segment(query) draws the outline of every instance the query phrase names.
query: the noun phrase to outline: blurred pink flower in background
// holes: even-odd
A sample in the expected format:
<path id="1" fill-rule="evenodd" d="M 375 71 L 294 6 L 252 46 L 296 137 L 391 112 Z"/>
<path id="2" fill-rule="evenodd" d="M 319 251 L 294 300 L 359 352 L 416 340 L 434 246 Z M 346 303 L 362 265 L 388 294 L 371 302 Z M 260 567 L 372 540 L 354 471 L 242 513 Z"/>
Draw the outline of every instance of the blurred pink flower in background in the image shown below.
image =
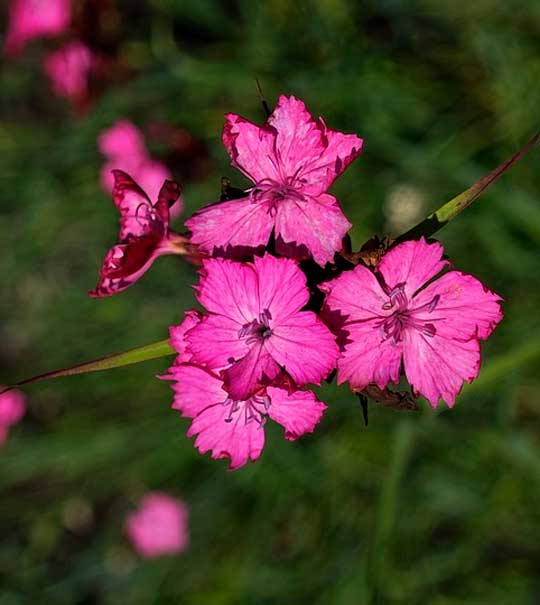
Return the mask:
<path id="1" fill-rule="evenodd" d="M 3 444 L 7 438 L 11 426 L 19 422 L 23 417 L 26 411 L 25 396 L 21 391 L 13 390 L 0 395 L 0 444 Z"/>
<path id="2" fill-rule="evenodd" d="M 127 516 L 125 530 L 136 551 L 143 557 L 151 558 L 179 553 L 185 550 L 189 541 L 188 518 L 188 508 L 183 502 L 164 493 L 155 491 L 147 493 L 141 501 L 138 509 Z"/>
<path id="3" fill-rule="evenodd" d="M 74 102 L 84 101 L 88 95 L 90 73 L 97 63 L 97 58 L 87 46 L 78 40 L 68 43 L 58 50 L 47 55 L 44 60 L 44 70 L 50 80 L 54 92 L 59 96 L 65 97 Z"/>
<path id="4" fill-rule="evenodd" d="M 52 37 L 60 35 L 69 27 L 71 18 L 71 5 L 70 0 L 12 0 L 9 7 L 8 24 L 4 48 L 5 54 L 13 56 L 22 51 L 27 42 L 38 37 Z"/>
<path id="5" fill-rule="evenodd" d="M 101 183 L 106 191 L 111 192 L 114 185 L 113 169 L 123 170 L 132 176 L 151 199 L 156 199 L 165 180 L 173 179 L 171 173 L 167 166 L 161 162 L 152 159 L 146 147 L 143 134 L 132 122 L 126 119 L 120 119 L 111 127 L 101 133 L 98 139 L 98 148 L 107 160 L 101 171 Z M 178 217 L 184 208 L 181 197 L 170 210 L 171 219 Z"/>

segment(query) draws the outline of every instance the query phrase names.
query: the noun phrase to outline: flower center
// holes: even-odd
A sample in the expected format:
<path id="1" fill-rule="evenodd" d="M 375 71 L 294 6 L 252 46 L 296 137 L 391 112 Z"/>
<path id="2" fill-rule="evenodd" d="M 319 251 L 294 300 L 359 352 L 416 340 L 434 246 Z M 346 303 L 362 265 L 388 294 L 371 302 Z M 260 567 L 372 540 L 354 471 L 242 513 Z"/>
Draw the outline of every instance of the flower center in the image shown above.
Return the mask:
<path id="1" fill-rule="evenodd" d="M 287 177 L 280 181 L 269 178 L 263 179 L 257 182 L 250 192 L 249 196 L 252 203 L 266 203 L 268 206 L 268 212 L 271 216 L 275 215 L 278 204 L 284 200 L 293 200 L 296 202 L 305 202 L 306 198 L 302 193 L 299 182 L 296 175 Z"/>
<path id="2" fill-rule="evenodd" d="M 244 422 L 244 426 L 255 421 L 261 429 L 266 422 L 267 412 L 272 402 L 267 394 L 263 395 L 253 395 L 248 400 L 240 401 L 234 400 L 229 397 L 224 401 L 222 405 L 229 407 L 228 413 L 225 419 L 225 423 L 230 423 L 236 419 Z"/>
<path id="3" fill-rule="evenodd" d="M 379 322 L 378 326 L 382 328 L 383 339 L 393 338 L 395 343 L 401 342 L 403 338 L 403 331 L 406 329 L 415 329 L 430 337 L 435 336 L 437 330 L 433 322 L 438 321 L 434 317 L 431 322 L 418 318 L 417 315 L 421 312 L 431 313 L 437 306 L 440 299 L 440 295 L 436 295 L 427 303 L 419 307 L 409 309 L 409 301 L 405 292 L 405 283 L 399 283 L 388 293 L 389 301 L 382 305 L 382 309 L 387 310 L 395 308 L 393 313 Z"/>
<path id="4" fill-rule="evenodd" d="M 262 342 L 267 339 L 272 335 L 272 330 L 269 323 L 272 318 L 269 309 L 265 309 L 259 316 L 259 318 L 245 324 L 242 327 L 238 332 L 239 338 L 246 338 L 246 344 L 250 345 L 255 343 Z"/>

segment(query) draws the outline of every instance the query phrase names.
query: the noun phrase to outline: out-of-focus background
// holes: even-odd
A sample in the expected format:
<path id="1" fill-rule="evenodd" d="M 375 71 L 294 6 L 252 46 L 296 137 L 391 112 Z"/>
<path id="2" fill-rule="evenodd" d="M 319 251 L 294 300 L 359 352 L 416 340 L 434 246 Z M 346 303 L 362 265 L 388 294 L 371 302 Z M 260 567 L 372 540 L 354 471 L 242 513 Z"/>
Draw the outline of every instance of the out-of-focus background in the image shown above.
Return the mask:
<path id="1" fill-rule="evenodd" d="M 0 450 L 0 604 L 210 603 L 217 605 L 278 603 L 529 604 L 540 602 L 540 289 L 540 151 L 534 150 L 475 205 L 438 235 L 458 268 L 474 274 L 505 298 L 505 320 L 484 347 L 483 371 L 474 386 L 465 388 L 455 408 L 407 415 L 371 406 L 369 428 L 364 427 L 358 402 L 345 388 L 323 387 L 319 394 L 330 406 L 316 433 L 286 444 L 279 427 L 267 425 L 267 444 L 260 461 L 230 474 L 223 462 L 199 455 L 185 435 L 188 424 L 170 409 L 171 390 L 155 376 L 167 367 L 167 359 L 99 374 L 62 379 L 27 388 L 28 412 Z M 175 257 L 162 258 L 136 286 L 111 299 L 89 299 L 102 258 L 117 236 L 117 212 L 99 181 L 104 160 L 97 148 L 97 136 L 120 118 L 130 119 L 144 132 L 151 155 L 166 163 L 185 188 L 186 211 L 175 226 L 197 208 L 219 196 L 220 176 L 229 176 L 238 187 L 245 183 L 230 166 L 219 138 L 225 112 L 234 111 L 256 121 L 264 120 L 254 82 L 258 76 L 271 107 L 280 92 L 298 95 L 333 128 L 363 135 L 366 150 L 333 187 L 354 227 L 351 234 L 356 247 L 375 232 L 397 234 L 480 177 L 524 144 L 540 123 L 540 4 L 526 0 L 456 2 L 433 0 L 358 2 L 353 0 L 177 1 L 76 1 L 76 32 L 103 57 L 98 82 L 92 82 L 90 98 L 74 103 L 55 95 L 42 69 L 43 57 L 76 34 L 31 41 L 17 58 L 3 58 L 0 77 L 0 382 L 7 382 L 164 338 L 193 302 L 194 269 Z M 124 519 L 148 490 L 161 490 L 186 501 L 190 512 L 190 546 L 183 554 L 147 561 L 137 556 L 123 533 Z"/>

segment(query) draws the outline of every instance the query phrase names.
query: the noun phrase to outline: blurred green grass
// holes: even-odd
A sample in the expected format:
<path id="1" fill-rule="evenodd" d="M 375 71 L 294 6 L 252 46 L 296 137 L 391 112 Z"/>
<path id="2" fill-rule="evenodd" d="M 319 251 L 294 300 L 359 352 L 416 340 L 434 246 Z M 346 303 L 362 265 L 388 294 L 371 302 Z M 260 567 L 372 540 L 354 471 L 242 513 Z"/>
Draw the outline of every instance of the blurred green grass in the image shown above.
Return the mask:
<path id="1" fill-rule="evenodd" d="M 505 298 L 506 319 L 484 347 L 484 371 L 476 384 L 465 389 L 455 409 L 403 417 L 389 410 L 371 408 L 369 429 L 364 428 L 356 399 L 332 385 L 320 390 L 330 409 L 316 433 L 290 445 L 273 426 L 260 462 L 230 474 L 222 463 L 200 456 L 184 436 L 188 424 L 171 411 L 169 386 L 153 377 L 167 366 L 165 360 L 103 374 L 70 378 L 28 388 L 30 412 L 2 450 L 0 514 L 0 605 L 27 603 L 174 603 L 199 604 L 330 603 L 531 604 L 540 601 L 540 318 L 539 259 L 540 217 L 538 153 L 534 151 L 468 211 L 439 235 L 457 267 L 476 275 Z M 114 207 L 99 185 L 98 133 L 119 117 L 131 117 L 139 126 L 165 120 L 188 130 L 208 147 L 211 169 L 206 178 L 185 182 L 186 215 L 217 196 L 222 174 L 241 184 L 219 141 L 224 112 L 231 111 L 262 121 L 254 81 L 259 77 L 270 104 L 280 92 L 297 94 L 332 127 L 364 136 L 365 151 L 333 188 L 352 222 L 355 245 L 392 226 L 389 196 L 405 184 L 431 209 L 455 195 L 516 150 L 539 127 L 540 6 L 525 0 L 461 2 L 427 0 L 359 2 L 353 0 L 184 2 L 154 0 L 141 4 L 118 2 L 122 17 L 120 53 L 137 72 L 131 81 L 109 89 L 85 118 L 73 120 L 66 104 L 52 97 L 40 72 L 40 42 L 15 63 L 4 63 L 0 72 L 0 272 L 2 283 L 0 337 L 0 380 L 5 383 L 35 373 L 160 339 L 193 303 L 194 270 L 174 258 L 161 259 L 139 284 L 117 297 L 98 301 L 87 298 L 105 250 L 114 241 L 117 225 Z M 147 489 L 162 489 L 185 499 L 190 507 L 191 545 L 185 555 L 151 562 L 137 561 L 121 532 L 124 516 Z"/>

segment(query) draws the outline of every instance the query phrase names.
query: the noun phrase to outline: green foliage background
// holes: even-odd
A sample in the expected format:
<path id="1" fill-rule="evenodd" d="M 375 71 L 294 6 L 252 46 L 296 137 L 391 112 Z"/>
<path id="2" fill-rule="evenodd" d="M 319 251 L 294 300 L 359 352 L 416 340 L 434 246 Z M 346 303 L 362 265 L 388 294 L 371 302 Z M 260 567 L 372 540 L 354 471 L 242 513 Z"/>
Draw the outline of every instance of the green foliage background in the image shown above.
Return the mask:
<path id="1" fill-rule="evenodd" d="M 325 387 L 320 394 L 330 407 L 317 432 L 291 445 L 282 440 L 280 428 L 269 426 L 267 444 L 260 462 L 230 474 L 223 463 L 199 455 L 184 435 L 188 425 L 170 407 L 170 387 L 154 377 L 168 365 L 166 359 L 107 373 L 63 379 L 28 388 L 29 412 L 0 453 L 0 604 L 271 604 L 530 604 L 540 602 L 540 330 L 539 310 L 540 170 L 536 149 L 464 215 L 439 234 L 457 267 L 475 274 L 505 298 L 506 319 L 484 347 L 484 368 L 479 380 L 464 391 L 455 408 L 406 415 L 371 407 L 369 428 L 364 428 L 357 400 L 345 388 Z M 117 229 L 115 208 L 99 186 L 98 133 L 119 117 L 129 117 L 141 126 L 160 119 L 185 128 L 209 148 L 208 175 L 184 182 L 187 214 L 217 197 L 222 174 L 241 184 L 219 141 L 224 112 L 231 111 L 262 121 L 253 78 L 259 77 L 271 105 L 280 92 L 297 94 L 332 127 L 364 136 L 365 152 L 333 188 L 354 225 L 354 244 L 386 229 L 385 200 L 398 185 L 412 185 L 426 198 L 426 211 L 451 198 L 520 147 L 540 124 L 540 4 L 524 0 L 457 2 L 434 0 L 359 2 L 352 0 L 226 0 L 118 2 L 122 16 L 120 53 L 135 71 L 132 80 L 110 87 L 87 115 L 75 120 L 64 101 L 53 98 L 39 68 L 44 43 L 34 43 L 20 60 L 2 65 L 0 116 L 0 379 L 5 382 L 160 339 L 193 303 L 194 269 L 171 257 L 160 260 L 138 285 L 113 299 L 92 300 L 85 294 L 95 283 L 99 264 Z M 184 555 L 147 562 L 136 558 L 121 531 L 124 517 L 149 489 L 161 489 L 186 500 L 190 508 L 191 545 Z"/>

